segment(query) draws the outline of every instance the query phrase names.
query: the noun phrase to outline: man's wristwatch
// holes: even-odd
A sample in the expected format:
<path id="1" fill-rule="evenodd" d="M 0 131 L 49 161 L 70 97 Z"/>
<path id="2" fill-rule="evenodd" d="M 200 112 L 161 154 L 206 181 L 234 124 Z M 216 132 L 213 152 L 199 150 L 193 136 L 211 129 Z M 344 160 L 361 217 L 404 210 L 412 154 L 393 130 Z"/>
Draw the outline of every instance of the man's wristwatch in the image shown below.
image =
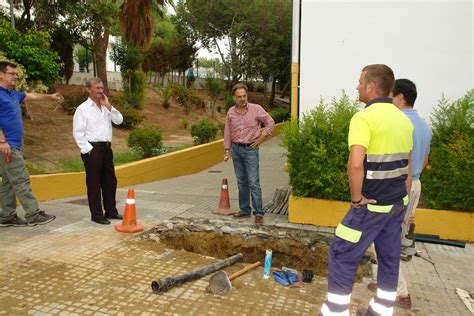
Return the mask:
<path id="1" fill-rule="evenodd" d="M 362 201 L 362 197 L 357 201 L 355 201 L 351 200 L 352 204 L 358 205 L 356 204 L 358 204 Z"/>

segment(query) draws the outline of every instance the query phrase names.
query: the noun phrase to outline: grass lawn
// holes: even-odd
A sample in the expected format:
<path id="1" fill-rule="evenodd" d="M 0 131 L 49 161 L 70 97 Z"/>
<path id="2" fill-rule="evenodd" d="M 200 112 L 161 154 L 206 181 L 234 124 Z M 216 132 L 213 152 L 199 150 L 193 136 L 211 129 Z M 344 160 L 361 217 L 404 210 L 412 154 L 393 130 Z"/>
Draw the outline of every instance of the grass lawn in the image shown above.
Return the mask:
<path id="1" fill-rule="evenodd" d="M 25 160 L 25 164 L 28 171 L 30 175 L 46 174 L 57 173 L 80 172 L 84 171 L 84 164 L 80 158 L 67 158 L 65 159 L 61 159 L 57 161 L 57 168 L 53 171 L 42 168 L 36 165 L 29 163 L 28 160 Z M 140 151 L 134 150 L 128 150 L 130 151 L 114 154 L 114 165 L 117 166 L 132 162 L 137 161 L 142 159 L 142 155 Z M 180 150 L 191 147 L 189 146 L 164 146 L 161 150 L 157 151 L 161 154 L 163 154 Z"/>

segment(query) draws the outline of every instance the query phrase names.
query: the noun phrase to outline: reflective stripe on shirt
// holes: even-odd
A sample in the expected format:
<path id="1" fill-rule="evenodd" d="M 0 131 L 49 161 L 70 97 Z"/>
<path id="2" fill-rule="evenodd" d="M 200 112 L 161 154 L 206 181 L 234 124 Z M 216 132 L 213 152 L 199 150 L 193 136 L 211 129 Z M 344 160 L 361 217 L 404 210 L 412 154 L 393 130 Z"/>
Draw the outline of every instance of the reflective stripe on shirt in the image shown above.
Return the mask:
<path id="1" fill-rule="evenodd" d="M 366 158 L 367 162 L 391 162 L 405 159 L 406 161 L 409 157 L 409 153 L 407 152 L 408 153 L 403 153 L 383 154 L 367 154 Z"/>
<path id="2" fill-rule="evenodd" d="M 391 179 L 396 178 L 403 175 L 407 175 L 408 173 L 408 167 L 402 167 L 404 168 L 400 168 L 392 170 L 386 170 L 382 171 L 376 170 L 367 170 L 367 173 L 366 178 L 369 179 L 377 179 L 381 180 L 386 179 Z"/>

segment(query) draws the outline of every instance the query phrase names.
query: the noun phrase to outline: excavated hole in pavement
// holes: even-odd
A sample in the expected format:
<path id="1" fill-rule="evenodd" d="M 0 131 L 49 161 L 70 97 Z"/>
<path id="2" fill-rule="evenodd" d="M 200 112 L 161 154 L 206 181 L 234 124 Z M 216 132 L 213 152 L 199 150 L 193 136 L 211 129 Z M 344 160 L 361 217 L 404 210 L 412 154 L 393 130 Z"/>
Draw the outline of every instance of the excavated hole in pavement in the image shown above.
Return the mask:
<path id="1" fill-rule="evenodd" d="M 305 269 L 311 270 L 318 276 L 327 276 L 328 245 L 332 239 L 332 234 L 327 234 L 310 230 L 297 229 L 281 226 L 269 226 L 265 225 L 258 227 L 254 225 L 234 221 L 201 219 L 172 218 L 145 232 L 141 238 L 163 243 L 169 248 L 187 251 L 220 259 L 224 259 L 241 252 L 246 263 L 253 263 L 259 260 L 263 265 L 266 249 L 272 249 L 272 268 L 290 267 L 299 271 Z M 357 271 L 357 281 L 360 281 L 362 277 L 371 275 L 371 254 L 367 253 Z"/>

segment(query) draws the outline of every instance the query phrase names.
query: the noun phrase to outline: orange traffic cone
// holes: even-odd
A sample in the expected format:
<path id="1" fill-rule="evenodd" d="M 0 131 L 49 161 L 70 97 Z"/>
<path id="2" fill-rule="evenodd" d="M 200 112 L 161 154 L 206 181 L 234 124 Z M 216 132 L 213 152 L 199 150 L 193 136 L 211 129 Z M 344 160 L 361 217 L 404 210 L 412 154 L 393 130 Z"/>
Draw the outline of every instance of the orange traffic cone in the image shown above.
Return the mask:
<path id="1" fill-rule="evenodd" d="M 222 184 L 221 188 L 219 205 L 217 209 L 213 210 L 214 215 L 215 214 L 224 215 L 231 215 L 236 213 L 236 212 L 230 209 L 230 201 L 228 189 L 228 182 L 226 178 L 222 179 Z"/>
<path id="2" fill-rule="evenodd" d="M 136 220 L 136 210 L 135 203 L 134 190 L 129 188 L 128 192 L 125 208 L 122 224 L 114 226 L 118 232 L 132 233 L 139 232 L 144 230 L 144 226 L 137 225 Z"/>

